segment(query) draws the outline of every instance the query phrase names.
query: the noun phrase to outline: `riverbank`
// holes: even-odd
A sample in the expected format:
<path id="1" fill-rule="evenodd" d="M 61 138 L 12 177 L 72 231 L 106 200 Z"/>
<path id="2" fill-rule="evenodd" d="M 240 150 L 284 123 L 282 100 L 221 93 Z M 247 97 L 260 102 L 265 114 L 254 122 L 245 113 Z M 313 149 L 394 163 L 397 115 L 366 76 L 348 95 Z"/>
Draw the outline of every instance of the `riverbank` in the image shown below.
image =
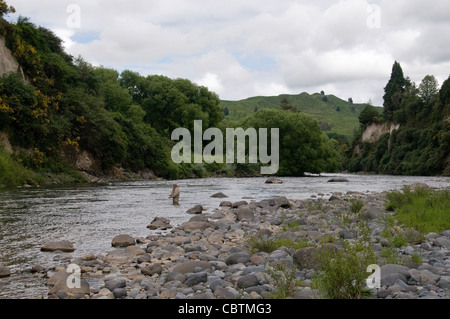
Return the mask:
<path id="1" fill-rule="evenodd" d="M 258 201 L 248 199 L 236 202 L 223 201 L 219 207 L 195 214 L 187 221 L 176 227 L 170 226 L 170 220 L 159 218 L 149 221 L 149 228 L 155 227 L 160 230 L 142 230 L 143 236 L 136 238 L 123 233 L 111 239 L 111 249 L 101 254 L 88 254 L 79 258 L 73 258 L 70 252 L 53 252 L 61 261 L 61 265 L 53 268 L 37 265 L 25 271 L 30 272 L 46 281 L 49 294 L 35 298 L 79 298 L 102 299 L 124 298 L 143 299 L 196 299 L 235 298 L 250 299 L 273 298 L 327 298 L 326 293 L 320 286 L 319 275 L 323 269 L 313 256 L 325 247 L 346 253 L 346 242 L 355 247 L 367 240 L 374 257 L 374 263 L 381 267 L 379 288 L 364 288 L 360 297 L 382 299 L 427 298 L 450 298 L 450 232 L 421 234 L 396 223 L 393 212 L 385 210 L 386 193 L 364 192 L 333 193 L 329 196 L 318 194 L 302 201 L 280 197 Z M 74 265 L 81 273 L 80 288 L 68 288 L 68 265 Z M 356 278 L 358 271 L 353 269 Z"/>

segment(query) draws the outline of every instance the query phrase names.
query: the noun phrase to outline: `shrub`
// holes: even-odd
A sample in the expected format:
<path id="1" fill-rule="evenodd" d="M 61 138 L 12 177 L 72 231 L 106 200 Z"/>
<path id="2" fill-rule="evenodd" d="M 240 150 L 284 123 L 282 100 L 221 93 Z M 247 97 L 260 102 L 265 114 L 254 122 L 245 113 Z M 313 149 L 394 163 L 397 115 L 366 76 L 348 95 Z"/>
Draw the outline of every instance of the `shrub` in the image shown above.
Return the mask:
<path id="1" fill-rule="evenodd" d="M 369 247 L 359 243 L 352 245 L 346 241 L 342 249 L 336 250 L 318 250 L 316 257 L 321 266 L 318 273 L 314 278 L 313 283 L 313 287 L 318 289 L 320 295 L 325 298 L 336 299 L 358 299 L 367 293 L 365 286 L 366 280 L 368 276 L 367 269 L 368 266 L 375 263 L 376 259 L 372 251 Z"/>
<path id="2" fill-rule="evenodd" d="M 285 263 L 280 262 L 274 266 L 266 265 L 266 270 L 267 274 L 266 276 L 266 280 L 274 285 L 275 291 L 269 296 L 273 299 L 285 299 L 291 296 L 295 292 L 296 288 L 301 283 L 297 280 L 295 280 L 295 277 L 297 269 L 295 266 L 291 267 L 286 266 Z"/>

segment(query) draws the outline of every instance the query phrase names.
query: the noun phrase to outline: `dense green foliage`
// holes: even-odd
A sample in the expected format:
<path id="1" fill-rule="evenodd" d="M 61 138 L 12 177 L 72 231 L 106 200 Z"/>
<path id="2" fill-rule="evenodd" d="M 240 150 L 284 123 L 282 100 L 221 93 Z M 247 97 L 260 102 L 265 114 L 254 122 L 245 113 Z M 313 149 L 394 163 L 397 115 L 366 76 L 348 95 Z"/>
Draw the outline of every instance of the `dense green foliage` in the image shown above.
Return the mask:
<path id="1" fill-rule="evenodd" d="M 332 172 L 340 168 L 340 156 L 337 150 L 337 144 L 334 140 L 330 140 L 326 134 L 322 132 L 316 121 L 310 116 L 300 113 L 294 113 L 290 111 L 285 111 L 265 109 L 266 110 L 260 110 L 253 116 L 245 118 L 239 122 L 239 126 L 245 128 L 279 128 L 280 163 L 278 175 L 293 176 L 300 176 L 307 172 L 311 173 Z"/>
<path id="2" fill-rule="evenodd" d="M 6 132 L 12 145 L 25 151 L 15 153 L 18 163 L 35 170 L 57 172 L 65 171 L 74 164 L 80 152 L 86 151 L 93 155 L 98 165 L 92 168 L 98 172 L 107 173 L 116 165 L 134 171 L 150 169 L 160 176 L 174 178 L 191 175 L 192 171 L 188 166 L 175 166 L 170 159 L 170 147 L 173 143 L 168 132 L 172 128 L 186 125 L 194 118 L 200 118 L 212 125 L 218 124 L 223 117 L 217 96 L 203 87 L 198 86 L 187 80 L 178 79 L 174 80 L 160 76 L 142 77 L 127 70 L 120 75 L 114 70 L 91 66 L 81 58 L 74 58 L 64 52 L 60 39 L 47 29 L 36 26 L 21 16 L 14 25 L 0 18 L 0 34 L 23 69 L 24 78 L 20 73 L 3 74 L 0 78 L 0 131 Z M 140 88 L 140 96 L 134 92 L 133 88 Z"/>
<path id="3" fill-rule="evenodd" d="M 450 175 L 450 78 L 443 83 L 441 89 L 438 89 L 436 79 L 430 75 L 426 75 L 418 87 L 407 78 L 403 78 L 403 73 L 397 61 L 394 65 L 392 75 L 386 88 L 384 116 L 372 116 L 377 113 L 370 108 L 363 111 L 360 116 L 361 128 L 347 154 L 347 159 L 344 165 L 351 172 L 363 171 L 399 175 Z M 394 123 L 400 125 L 399 129 L 384 134 L 375 142 L 361 142 L 362 133 L 369 123 L 377 123 L 381 125 Z M 360 152 L 355 151 L 358 146 Z"/>

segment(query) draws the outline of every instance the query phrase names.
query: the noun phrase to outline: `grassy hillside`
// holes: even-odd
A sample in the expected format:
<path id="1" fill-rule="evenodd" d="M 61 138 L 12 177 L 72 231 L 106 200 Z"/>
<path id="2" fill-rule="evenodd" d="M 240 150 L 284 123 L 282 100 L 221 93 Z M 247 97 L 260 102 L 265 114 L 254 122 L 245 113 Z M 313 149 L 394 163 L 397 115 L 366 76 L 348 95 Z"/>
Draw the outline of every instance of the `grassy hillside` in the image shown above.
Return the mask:
<path id="1" fill-rule="evenodd" d="M 225 110 L 225 106 L 229 111 L 229 115 L 225 117 L 227 122 L 238 120 L 246 116 L 254 114 L 256 107 L 258 110 L 267 108 L 274 109 L 279 109 L 282 99 L 287 99 L 291 105 L 301 112 L 313 116 L 319 123 L 323 131 L 327 133 L 334 133 L 345 136 L 350 140 L 353 137 L 354 133 L 359 127 L 358 115 L 364 108 L 366 104 L 354 104 L 343 100 L 333 95 L 324 95 L 317 93 L 311 95 L 307 93 L 302 93 L 298 95 L 285 95 L 265 97 L 262 96 L 254 97 L 238 101 L 230 101 L 222 100 L 221 105 Z"/>

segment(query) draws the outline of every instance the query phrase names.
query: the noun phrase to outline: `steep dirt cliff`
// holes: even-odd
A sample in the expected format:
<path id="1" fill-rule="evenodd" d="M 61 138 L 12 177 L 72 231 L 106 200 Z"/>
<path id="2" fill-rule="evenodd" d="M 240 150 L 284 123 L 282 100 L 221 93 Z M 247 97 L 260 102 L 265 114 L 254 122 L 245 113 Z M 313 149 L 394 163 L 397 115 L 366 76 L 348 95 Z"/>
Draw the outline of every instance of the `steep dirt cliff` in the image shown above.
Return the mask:
<path id="1" fill-rule="evenodd" d="M 372 143 L 378 141 L 379 138 L 383 135 L 387 133 L 392 134 L 393 130 L 397 130 L 401 127 L 400 126 L 399 124 L 395 125 L 394 123 L 373 123 L 369 125 L 368 125 L 362 135 L 361 141 L 364 142 L 370 142 Z"/>
<path id="2" fill-rule="evenodd" d="M 4 74 L 5 73 L 14 72 L 18 72 L 23 75 L 22 76 L 25 80 L 25 77 L 22 69 L 10 50 L 6 47 L 5 41 L 4 39 L 0 37 L 0 76 Z"/>

